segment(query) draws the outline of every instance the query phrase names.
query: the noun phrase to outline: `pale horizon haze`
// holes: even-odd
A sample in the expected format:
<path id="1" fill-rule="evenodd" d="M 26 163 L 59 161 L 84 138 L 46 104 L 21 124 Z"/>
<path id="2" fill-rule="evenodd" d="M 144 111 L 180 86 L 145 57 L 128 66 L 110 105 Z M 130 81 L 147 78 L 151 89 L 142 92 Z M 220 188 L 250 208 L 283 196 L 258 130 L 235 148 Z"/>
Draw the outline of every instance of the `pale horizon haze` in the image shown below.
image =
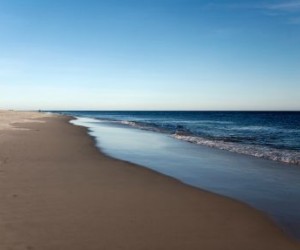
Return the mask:
<path id="1" fill-rule="evenodd" d="M 85 110 L 289 110 L 300 111 L 300 0 L 259 1 L 157 0 L 80 0 L 0 0 L 0 109 Z"/>

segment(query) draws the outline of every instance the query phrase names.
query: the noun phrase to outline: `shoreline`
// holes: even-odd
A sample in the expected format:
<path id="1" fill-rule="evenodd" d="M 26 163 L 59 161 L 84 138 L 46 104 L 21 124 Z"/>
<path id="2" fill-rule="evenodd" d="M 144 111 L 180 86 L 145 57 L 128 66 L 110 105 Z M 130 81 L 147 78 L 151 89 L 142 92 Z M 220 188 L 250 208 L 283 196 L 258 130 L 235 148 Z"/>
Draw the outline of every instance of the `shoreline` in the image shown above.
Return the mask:
<path id="1" fill-rule="evenodd" d="M 187 185 L 178 180 L 148 168 L 113 158 L 100 151 L 95 145 L 95 139 L 87 133 L 88 129 L 70 124 L 70 117 L 62 116 L 41 119 L 46 123 L 22 123 L 17 126 L 30 130 L 5 130 L 4 139 L 0 137 L 1 147 L 5 149 L 1 151 L 1 195 L 2 199 L 0 219 L 1 226 L 0 231 L 3 238 L 0 243 L 3 248 L 16 247 L 31 249 L 146 249 L 294 249 L 300 249 L 299 244 L 281 231 L 268 216 L 241 202 Z"/>
<path id="2" fill-rule="evenodd" d="M 180 111 L 171 113 L 166 111 L 166 119 L 160 112 L 150 112 L 146 111 L 142 112 L 118 111 L 59 111 L 53 112 L 73 116 L 84 117 L 104 122 L 108 122 L 125 127 L 166 134 L 181 141 L 185 141 L 196 145 L 219 149 L 226 151 L 257 158 L 265 159 L 285 164 L 292 167 L 300 164 L 300 156 L 295 147 L 296 146 L 291 138 L 292 129 L 279 128 L 283 124 L 274 124 L 274 126 L 269 126 L 258 121 L 258 124 L 254 124 L 252 120 L 247 116 L 245 112 L 239 112 L 240 118 L 233 116 L 231 122 L 228 116 L 221 112 L 225 117 L 218 121 L 217 112 L 209 112 L 209 115 L 199 112 L 193 113 L 189 112 L 186 114 Z M 276 140 L 267 134 L 276 133 L 281 134 L 281 139 L 277 138 Z M 263 112 L 264 116 L 258 116 L 257 119 L 267 119 L 266 114 Z M 202 117 L 195 126 L 192 119 L 197 119 Z M 270 112 L 270 116 L 274 116 L 274 112 Z M 284 142 L 286 138 L 290 144 Z M 256 138 L 254 144 L 252 138 Z M 245 119 L 244 123 L 241 121 Z M 236 126 L 233 124 L 240 124 Z"/>
<path id="3" fill-rule="evenodd" d="M 97 147 L 111 157 L 136 164 L 145 167 L 176 179 L 185 184 L 242 202 L 265 214 L 290 236 L 299 241 L 300 237 L 299 216 L 300 203 L 298 199 L 300 195 L 299 182 L 300 173 L 299 168 L 286 168 L 285 163 L 281 163 L 226 151 L 194 144 L 178 140 L 165 134 L 124 126 L 107 123 L 98 122 L 93 119 L 76 116 L 70 123 L 88 128 L 88 134 L 95 138 Z"/>

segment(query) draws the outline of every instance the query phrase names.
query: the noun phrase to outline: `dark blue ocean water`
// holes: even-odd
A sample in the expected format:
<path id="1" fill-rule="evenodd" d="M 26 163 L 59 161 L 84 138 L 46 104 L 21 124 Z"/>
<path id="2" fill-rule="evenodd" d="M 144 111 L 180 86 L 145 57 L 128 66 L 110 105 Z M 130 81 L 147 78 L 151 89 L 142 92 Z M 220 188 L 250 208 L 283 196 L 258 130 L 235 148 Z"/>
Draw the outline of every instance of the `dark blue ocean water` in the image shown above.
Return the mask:
<path id="1" fill-rule="evenodd" d="M 300 112 L 212 112 L 190 111 L 63 111 L 62 113 L 74 116 L 86 117 L 93 118 L 145 130 L 148 130 L 160 133 L 166 133 L 177 139 L 187 141 L 193 143 L 221 149 L 237 153 L 296 165 L 300 165 Z"/>

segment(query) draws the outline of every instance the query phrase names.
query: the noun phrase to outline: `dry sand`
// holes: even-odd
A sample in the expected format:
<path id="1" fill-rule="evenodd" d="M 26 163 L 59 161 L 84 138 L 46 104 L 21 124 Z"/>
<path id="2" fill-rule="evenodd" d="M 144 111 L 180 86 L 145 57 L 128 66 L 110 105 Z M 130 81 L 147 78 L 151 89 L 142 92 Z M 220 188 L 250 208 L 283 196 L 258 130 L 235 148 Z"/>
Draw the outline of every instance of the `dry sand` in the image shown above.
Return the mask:
<path id="1" fill-rule="evenodd" d="M 41 114 L 24 113 L 14 114 L 15 118 L 9 118 L 9 112 L 0 116 L 1 132 L 0 147 L 0 250 L 112 250 L 117 249 L 140 250 L 148 249 L 177 250 L 199 249 L 230 250 L 279 250 L 300 249 L 299 244 L 285 236 L 277 226 L 263 214 L 239 202 L 187 186 L 173 179 L 134 165 L 105 156 L 94 147 L 93 140 L 86 133 L 85 129 L 71 125 L 66 117 L 41 118 L 45 123 L 28 123 L 29 119 L 41 117 Z M 27 130 L 10 129 L 9 123 L 25 122 L 16 126 Z"/>
<path id="2" fill-rule="evenodd" d="M 44 122 L 40 120 L 37 120 L 37 118 L 41 118 L 53 116 L 55 115 L 51 114 L 36 112 L 29 112 L 23 111 L 25 112 L 17 111 L 12 111 L 0 110 L 0 132 L 4 130 L 7 130 L 16 129 L 16 127 L 13 125 L 17 123 L 36 122 Z M 20 128 L 18 128 L 18 129 L 22 129 Z"/>

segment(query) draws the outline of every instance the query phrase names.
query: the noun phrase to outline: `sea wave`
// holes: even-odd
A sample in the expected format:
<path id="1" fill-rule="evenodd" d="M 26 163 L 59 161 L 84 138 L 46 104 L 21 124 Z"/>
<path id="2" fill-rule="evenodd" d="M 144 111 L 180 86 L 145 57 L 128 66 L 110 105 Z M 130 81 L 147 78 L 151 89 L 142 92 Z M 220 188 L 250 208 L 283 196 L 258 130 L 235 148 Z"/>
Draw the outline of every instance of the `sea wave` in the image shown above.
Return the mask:
<path id="1" fill-rule="evenodd" d="M 199 120 L 191 121 L 193 120 L 188 120 L 187 122 L 189 123 L 202 124 L 217 125 L 229 125 L 234 124 L 233 122 L 229 121 L 224 121 L 208 120 Z M 182 120 L 177 121 L 180 122 L 184 122 L 182 123 L 186 122 L 187 121 Z"/>
<path id="2" fill-rule="evenodd" d="M 254 131 L 269 132 L 286 133 L 299 133 L 300 131 L 299 129 L 280 128 L 276 127 L 268 126 L 256 126 L 252 125 L 254 126 L 232 126 L 226 129 L 229 129 L 227 130 L 244 131 Z"/>
<path id="3" fill-rule="evenodd" d="M 247 145 L 238 143 L 215 140 L 208 139 L 196 136 L 189 136 L 178 134 L 174 134 L 173 137 L 177 139 L 185 141 L 196 144 L 229 151 L 232 152 L 242 154 L 254 156 L 259 158 L 263 158 L 267 159 L 291 164 L 300 165 L 300 151 L 285 150 L 281 150 L 262 146 L 254 145 Z"/>
<path id="4" fill-rule="evenodd" d="M 166 133 L 177 139 L 200 145 L 209 146 L 207 147 L 215 148 L 241 154 L 248 155 L 252 156 L 296 165 L 300 165 L 300 152 L 296 150 L 274 148 L 262 145 L 252 144 L 252 142 L 257 140 L 257 138 L 242 136 L 219 137 L 217 138 L 212 137 L 195 135 L 194 133 L 184 126 L 178 124 L 158 123 L 148 121 L 148 122 L 137 121 L 123 120 L 105 119 L 101 119 L 97 118 L 98 121 L 102 121 L 115 123 L 131 127 L 138 129 L 162 133 Z"/>
<path id="5" fill-rule="evenodd" d="M 154 123 L 139 122 L 135 121 L 122 120 L 120 121 L 115 121 L 113 122 L 119 123 L 123 125 L 129 126 L 132 127 L 139 129 L 151 131 L 158 132 L 168 132 L 165 129 L 158 125 Z"/>
<path id="6" fill-rule="evenodd" d="M 95 119 L 97 118 L 83 117 L 79 116 L 75 116 L 75 118 L 83 122 L 90 123 L 98 123 L 100 121 L 101 123 L 101 120 Z"/>

